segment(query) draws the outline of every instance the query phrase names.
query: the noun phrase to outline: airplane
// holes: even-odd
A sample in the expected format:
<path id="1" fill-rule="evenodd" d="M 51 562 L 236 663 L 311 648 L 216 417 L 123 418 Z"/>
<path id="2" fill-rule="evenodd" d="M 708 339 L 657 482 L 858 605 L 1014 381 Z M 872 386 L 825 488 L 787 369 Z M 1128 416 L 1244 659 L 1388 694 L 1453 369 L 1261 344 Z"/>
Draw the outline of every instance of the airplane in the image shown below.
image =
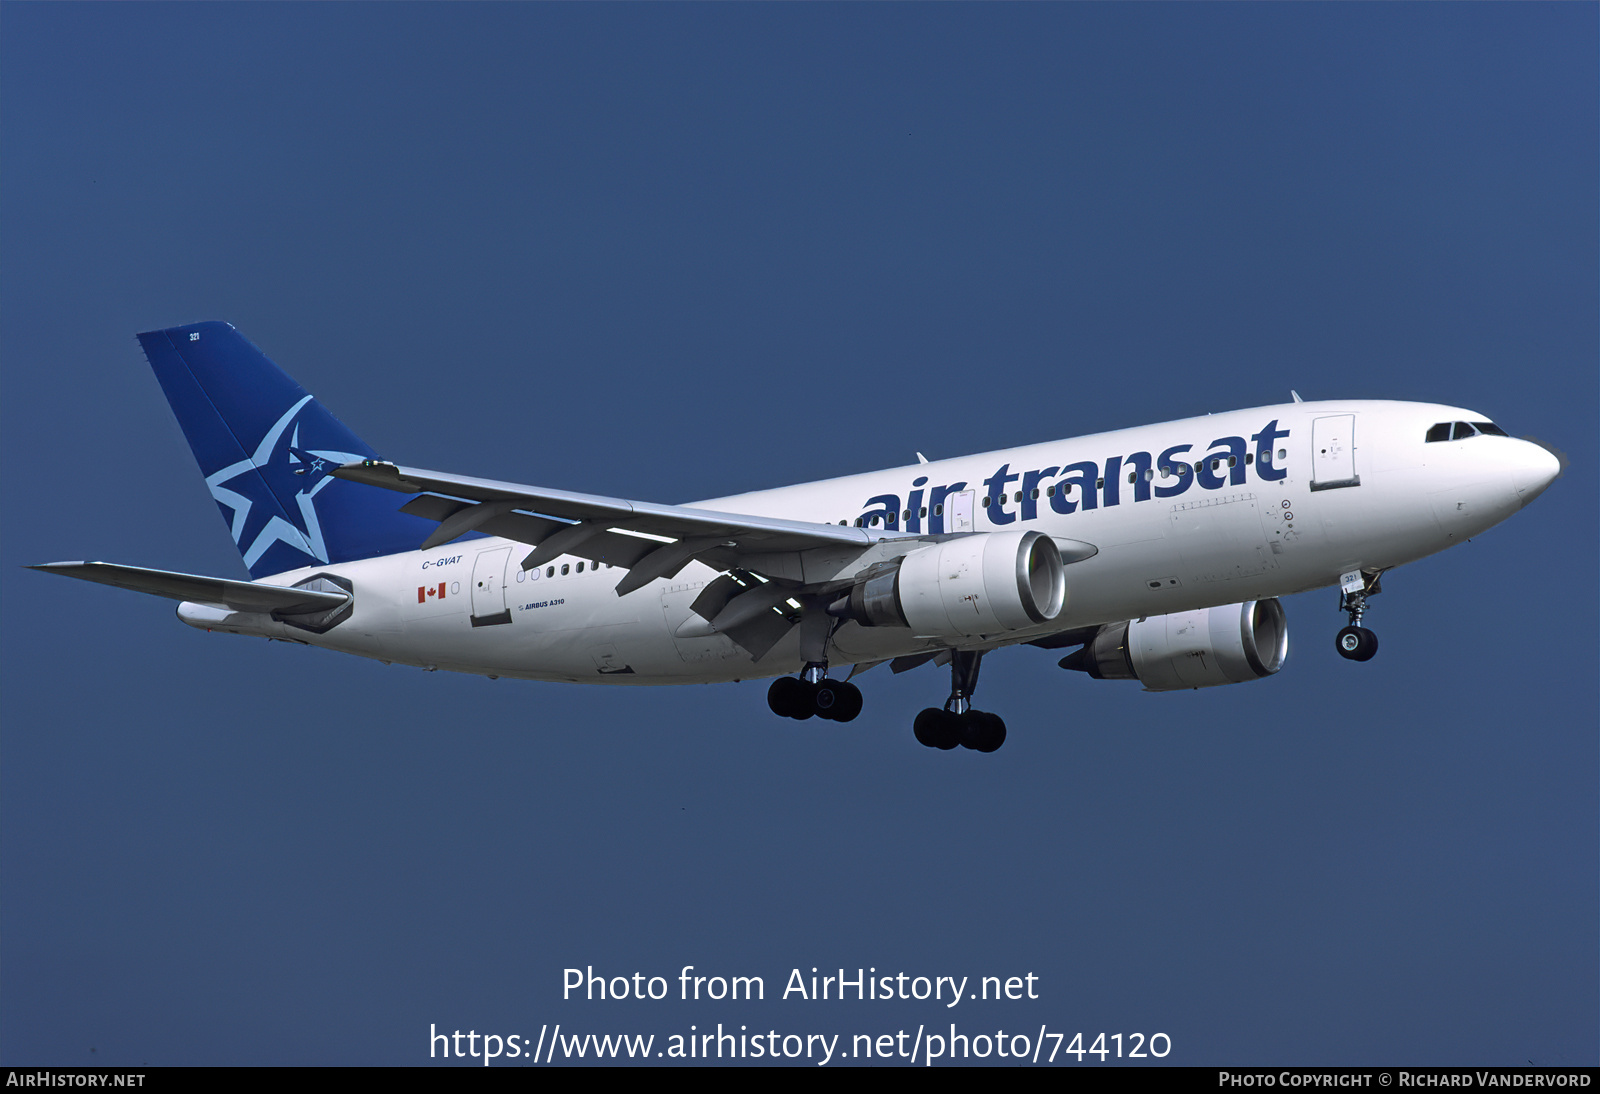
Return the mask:
<path id="1" fill-rule="evenodd" d="M 1334 637 L 1338 654 L 1357 663 L 1373 658 L 1378 640 L 1363 618 L 1387 571 L 1465 541 L 1519 511 L 1561 474 L 1564 460 L 1541 442 L 1512 438 L 1480 412 L 1441 404 L 1348 400 L 1293 402 L 935 461 L 680 505 L 664 505 L 398 466 L 377 454 L 228 323 L 204 322 L 137 335 L 252 578 L 249 582 L 92 561 L 45 563 L 31 568 L 175 599 L 179 620 L 198 629 L 296 642 L 424 669 L 548 681 L 638 685 L 705 683 L 773 677 L 767 702 L 777 716 L 850 722 L 863 708 L 853 677 L 887 662 L 897 674 L 930 662 L 950 669 L 950 697 L 915 716 L 913 736 L 926 747 L 994 752 L 1007 738 L 1004 720 L 971 705 L 984 655 L 1017 644 L 1069 650 L 1060 667 L 1161 692 L 1247 682 L 1277 673 L 1287 659 L 1288 627 L 1280 596 L 1336 585 L 1348 623 Z"/>

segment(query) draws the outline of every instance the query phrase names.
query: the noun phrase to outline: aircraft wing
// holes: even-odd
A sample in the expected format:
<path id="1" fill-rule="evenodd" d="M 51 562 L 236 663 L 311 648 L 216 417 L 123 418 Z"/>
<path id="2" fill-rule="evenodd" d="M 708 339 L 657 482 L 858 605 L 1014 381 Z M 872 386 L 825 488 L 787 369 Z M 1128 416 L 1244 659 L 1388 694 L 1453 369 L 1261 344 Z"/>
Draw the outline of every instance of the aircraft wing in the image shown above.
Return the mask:
<path id="1" fill-rule="evenodd" d="M 440 522 L 439 528 L 420 546 L 426 550 L 474 530 L 527 543 L 534 548 L 522 562 L 529 569 L 566 553 L 630 569 L 616 589 L 621 596 L 661 577 L 671 577 L 696 557 L 723 567 L 737 565 L 739 556 L 794 552 L 829 546 L 863 549 L 878 541 L 920 538 L 908 533 L 738 514 L 606 497 L 400 467 L 384 461 L 366 460 L 345 464 L 331 473 L 336 477 L 418 496 L 401 508 L 405 513 Z"/>
<path id="2" fill-rule="evenodd" d="M 349 593 L 290 588 L 100 562 L 77 561 L 39 564 L 27 568 L 68 576 L 177 600 L 213 605 L 234 611 L 299 615 L 338 609 L 350 600 Z"/>

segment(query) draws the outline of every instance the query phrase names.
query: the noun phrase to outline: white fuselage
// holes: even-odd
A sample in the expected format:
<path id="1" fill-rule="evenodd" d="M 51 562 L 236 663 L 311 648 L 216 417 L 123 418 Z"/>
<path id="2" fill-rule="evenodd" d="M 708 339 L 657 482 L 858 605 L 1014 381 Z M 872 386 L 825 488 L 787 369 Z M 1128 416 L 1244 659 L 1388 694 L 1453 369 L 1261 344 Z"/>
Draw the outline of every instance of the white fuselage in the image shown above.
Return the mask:
<path id="1" fill-rule="evenodd" d="M 1334 584 L 1344 572 L 1387 570 L 1457 544 L 1510 516 L 1547 485 L 1553 457 L 1532 443 L 1495 435 L 1428 444 L 1424 435 L 1437 422 L 1486 420 L 1480 413 L 1435 404 L 1351 401 L 1299 403 L 1219 414 L 698 502 L 699 509 L 926 534 L 1028 529 L 1098 547 L 1097 554 L 1066 566 L 1067 603 L 1056 620 L 1032 629 L 959 642 L 919 640 L 906 628 L 845 624 L 833 635 L 828 657 L 837 664 L 874 662 L 949 645 L 986 650 L 1074 628 L 1295 593 Z M 611 684 L 696 683 L 774 676 L 800 669 L 798 627 L 757 662 L 726 636 L 681 637 L 692 601 L 717 572 L 699 563 L 620 598 L 613 590 L 624 571 L 568 557 L 523 573 L 526 544 L 479 536 L 434 549 L 292 571 L 265 580 L 286 586 L 315 573 L 336 573 L 354 583 L 354 615 L 325 634 L 311 634 L 262 617 L 184 606 L 179 615 L 195 626 L 292 639 L 389 662 L 495 676 Z M 768 574 L 810 581 L 847 573 L 881 556 L 841 547 L 836 558 L 769 559 Z M 885 559 L 908 548 L 904 538 L 879 545 Z M 481 625 L 482 620 L 510 612 L 508 624 Z M 1178 463 L 1201 466 L 1199 473 L 1174 474 Z"/>

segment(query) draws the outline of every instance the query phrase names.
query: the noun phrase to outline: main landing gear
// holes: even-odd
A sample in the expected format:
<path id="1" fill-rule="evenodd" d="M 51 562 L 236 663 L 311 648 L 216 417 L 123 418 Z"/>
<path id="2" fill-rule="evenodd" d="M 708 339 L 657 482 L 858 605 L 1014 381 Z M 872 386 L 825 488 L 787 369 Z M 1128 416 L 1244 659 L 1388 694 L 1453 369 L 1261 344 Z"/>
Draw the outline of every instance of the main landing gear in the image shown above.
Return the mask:
<path id="1" fill-rule="evenodd" d="M 952 651 L 952 692 L 943 709 L 926 708 L 915 718 L 914 731 L 917 740 L 925 746 L 946 750 L 960 746 L 987 753 L 996 751 L 1006 740 L 1006 725 L 999 716 L 970 708 L 970 697 L 976 687 L 982 652 Z"/>
<path id="2" fill-rule="evenodd" d="M 800 650 L 805 666 L 799 676 L 774 679 L 768 690 L 768 705 L 775 714 L 802 721 L 814 717 L 840 722 L 852 721 L 861 713 L 863 702 L 860 690 L 846 681 L 828 679 L 827 645 L 836 624 L 820 604 L 808 602 L 800 623 Z M 961 745 L 979 752 L 994 752 L 1006 739 L 1006 726 L 998 716 L 972 709 L 969 701 L 977 683 L 982 652 L 951 651 L 952 692 L 943 709 L 931 708 L 922 711 L 913 722 L 916 739 L 926 746 L 949 750 Z"/>
<path id="3" fill-rule="evenodd" d="M 856 686 L 847 682 L 825 678 L 826 663 L 809 662 L 800 677 L 780 677 L 770 686 L 768 696 L 769 707 L 780 716 L 803 721 L 813 716 L 840 722 L 850 722 L 860 713 L 863 703 L 861 692 Z"/>
<path id="4" fill-rule="evenodd" d="M 783 677 L 773 681 L 768 694 L 769 707 L 779 716 L 802 720 L 815 717 L 841 722 L 850 722 L 861 712 L 863 702 L 860 690 L 849 682 L 827 679 L 827 647 L 833 631 L 840 622 L 827 615 L 825 599 L 806 598 L 800 624 L 800 652 L 806 664 L 799 677 Z"/>
<path id="5" fill-rule="evenodd" d="M 1372 659 L 1378 648 L 1378 640 L 1375 633 L 1361 625 L 1367 605 L 1367 598 L 1381 591 L 1381 575 L 1368 576 L 1359 570 L 1341 576 L 1341 591 L 1340 610 L 1348 614 L 1350 624 L 1339 631 L 1336 637 L 1336 649 L 1341 656 L 1350 660 L 1362 662 Z"/>

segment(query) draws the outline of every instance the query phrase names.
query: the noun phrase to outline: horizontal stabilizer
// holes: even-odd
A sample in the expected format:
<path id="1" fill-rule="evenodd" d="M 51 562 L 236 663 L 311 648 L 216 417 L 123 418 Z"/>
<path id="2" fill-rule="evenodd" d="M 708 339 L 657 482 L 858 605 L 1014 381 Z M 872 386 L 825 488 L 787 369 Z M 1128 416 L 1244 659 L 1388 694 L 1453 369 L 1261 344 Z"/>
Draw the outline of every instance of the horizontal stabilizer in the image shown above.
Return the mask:
<path id="1" fill-rule="evenodd" d="M 297 615 L 328 611 L 339 608 L 351 599 L 348 593 L 275 586 L 108 563 L 77 561 L 35 565 L 30 568 L 172 599 L 218 606 L 235 611 Z"/>

